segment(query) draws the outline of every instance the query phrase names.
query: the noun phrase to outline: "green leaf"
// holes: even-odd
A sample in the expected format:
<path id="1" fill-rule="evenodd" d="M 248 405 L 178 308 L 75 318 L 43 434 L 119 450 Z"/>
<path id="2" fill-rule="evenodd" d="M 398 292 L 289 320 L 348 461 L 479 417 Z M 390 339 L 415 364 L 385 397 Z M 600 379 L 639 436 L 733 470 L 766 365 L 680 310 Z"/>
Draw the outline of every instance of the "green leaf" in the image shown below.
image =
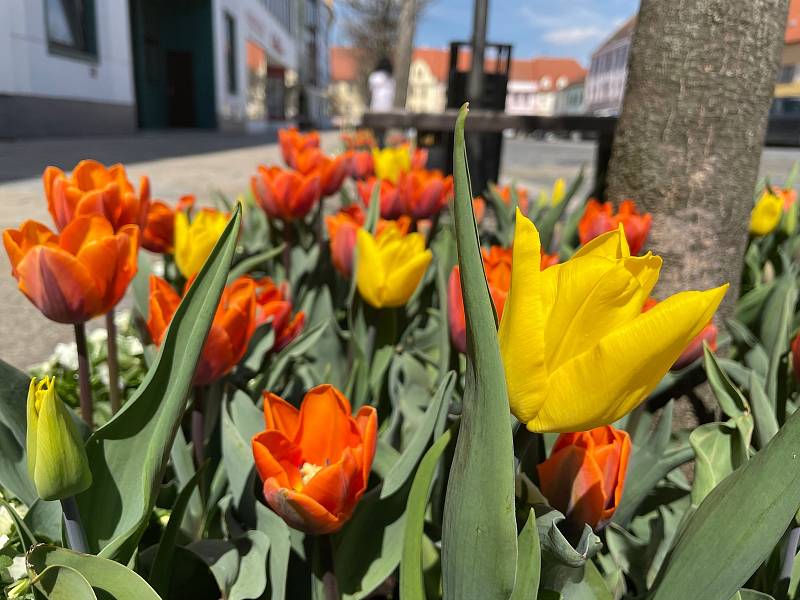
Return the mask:
<path id="1" fill-rule="evenodd" d="M 432 483 L 440 457 L 448 445 L 453 435 L 453 430 L 447 430 L 431 447 L 426 453 L 416 471 L 406 505 L 406 520 L 400 569 L 400 597 L 406 600 L 425 600 L 424 581 L 422 566 L 422 561 L 425 512 L 429 497 Z"/>
<path id="2" fill-rule="evenodd" d="M 763 310 L 765 300 L 771 292 L 774 286 L 774 282 L 769 282 L 757 286 L 742 295 L 737 301 L 735 309 L 735 318 L 746 325 L 751 326 L 756 323 Z"/>
<path id="3" fill-rule="evenodd" d="M 688 598 L 702 598 L 706 600 L 729 600 L 748 579 L 774 548 L 792 520 L 800 504 L 800 471 L 798 467 L 800 440 L 800 413 L 795 413 L 764 448 L 711 491 L 688 520 L 659 578 L 652 600 L 684 600 Z"/>
<path id="4" fill-rule="evenodd" d="M 436 423 L 440 421 L 442 410 L 447 410 L 449 399 L 455 384 L 455 373 L 451 371 L 440 384 L 438 389 L 425 412 L 421 422 L 421 426 L 417 428 L 411 440 L 384 479 L 380 498 L 385 498 L 391 495 L 401 488 L 409 478 L 423 453 L 424 453 Z"/>
<path id="5" fill-rule="evenodd" d="M 527 521 L 519 535 L 518 544 L 518 559 L 515 586 L 514 591 L 509 600 L 537 600 L 541 565 L 541 555 L 535 511 L 531 509 Z"/>
<path id="6" fill-rule="evenodd" d="M 733 596 L 731 600 L 774 600 L 773 596 L 765 593 L 753 590 L 747 589 L 741 589 Z"/>
<path id="7" fill-rule="evenodd" d="M 663 409 L 657 424 L 644 440 L 634 439 L 633 451 L 629 462 L 622 499 L 612 518 L 613 522 L 625 527 L 633 517 L 642 502 L 661 479 L 665 477 L 669 472 L 693 458 L 694 452 L 690 447 L 680 446 L 670 449 L 668 448 L 671 436 L 673 417 L 673 401 L 671 400 Z"/>
<path id="8" fill-rule="evenodd" d="M 454 159 L 455 194 L 454 209 L 462 288 L 467 322 L 467 344 L 468 350 L 461 424 L 447 487 L 442 534 L 442 564 L 444 596 L 454 598 L 506 599 L 513 593 L 517 558 L 517 537 L 514 496 L 513 443 L 505 376 L 497 340 L 497 322 L 484 273 L 472 203 L 464 137 L 465 105 L 459 112 L 455 130 Z"/>
<path id="9" fill-rule="evenodd" d="M 772 404 L 767 396 L 763 386 L 763 382 L 757 373 L 750 371 L 749 382 L 750 399 L 753 413 L 755 429 L 755 433 L 759 448 L 763 448 L 778 431 L 779 427 L 776 416 L 772 408 Z"/>
<path id="10" fill-rule="evenodd" d="M 781 276 L 766 301 L 761 322 L 760 336 L 769 356 L 769 371 L 767 376 L 766 387 L 767 396 L 775 403 L 774 409 L 777 410 L 777 396 L 779 373 L 782 357 L 788 350 L 793 318 L 798 296 L 798 291 L 794 273 L 790 272 Z"/>
<path id="11" fill-rule="evenodd" d="M 137 392 L 110 421 L 91 436 L 87 443 L 87 453 L 93 476 L 93 485 L 77 497 L 90 549 L 100 555 L 127 563 L 135 551 L 150 516 L 176 432 L 183 414 L 197 364 L 226 280 L 241 220 L 241 211 L 238 207 L 205 264 L 175 313 L 157 357 Z"/>
<path id="12" fill-rule="evenodd" d="M 748 451 L 752 426 L 752 416 L 743 415 L 726 423 L 711 423 L 699 426 L 689 436 L 690 443 L 695 452 L 695 476 L 692 485 L 692 504 L 698 506 L 701 502 L 721 481 L 732 473 L 748 459 Z"/>
<path id="13" fill-rule="evenodd" d="M 37 543 L 37 540 L 24 521 L 18 514 L 11 504 L 1 497 L 0 498 L 0 507 L 4 508 L 8 513 L 14 524 L 17 534 L 26 550 Z"/>
<path id="14" fill-rule="evenodd" d="M 28 476 L 26 453 L 26 401 L 30 377 L 0 359 L 0 484 L 30 507 L 39 498 L 34 487 Z"/>
<path id="15" fill-rule="evenodd" d="M 183 519 L 193 493 L 208 463 L 200 467 L 181 490 L 174 504 L 168 521 L 162 533 L 158 548 L 148 579 L 150 583 L 160 596 L 164 597 L 168 595 L 172 570 L 172 564 L 174 552 Z"/>
<path id="16" fill-rule="evenodd" d="M 66 568 L 76 571 L 97 592 L 102 600 L 160 600 L 158 594 L 135 572 L 117 562 L 96 556 L 78 553 L 70 550 L 48 545 L 37 545 L 28 552 L 26 559 L 32 576 L 43 574 L 48 567 Z M 66 595 L 49 595 L 50 599 L 71 600 L 77 597 Z M 69 576 L 69 586 L 78 586 L 75 576 Z M 63 571 L 59 568 L 57 579 L 62 579 Z M 48 579 L 45 573 L 45 582 Z"/>
<path id="17" fill-rule="evenodd" d="M 228 278 L 228 283 L 231 283 L 240 277 L 247 274 L 264 263 L 280 255 L 285 248 L 285 244 L 280 244 L 279 246 L 266 250 L 242 260 L 235 265 L 230 271 Z"/>
<path id="18" fill-rule="evenodd" d="M 549 206 L 545 212 L 543 217 L 536 224 L 540 235 L 541 247 L 548 252 L 552 251 L 551 247 L 552 243 L 553 235 L 556 225 L 563 215 L 571 199 L 583 183 L 584 177 L 584 168 L 582 164 L 576 178 L 572 181 L 561 202 L 555 206 Z"/>
<path id="19" fill-rule="evenodd" d="M 614 600 L 603 578 L 592 561 L 587 561 L 584 565 L 577 567 L 569 567 L 559 564 L 551 564 L 544 562 L 542 568 L 542 580 L 541 587 L 546 590 L 556 592 L 556 596 L 546 596 L 540 593 L 540 600 L 560 597 L 566 600 Z M 685 598 L 698 598 L 692 595 Z"/>
<path id="20" fill-rule="evenodd" d="M 743 395 L 730 380 L 725 372 L 718 363 L 714 355 L 705 342 L 703 346 L 705 368 L 709 383 L 724 413 L 730 418 L 734 418 L 744 413 L 749 412 L 749 406 Z"/>
<path id="21" fill-rule="evenodd" d="M 590 526 L 585 525 L 577 543 L 574 547 L 566 538 L 558 525 L 566 519 L 561 512 L 546 505 L 536 504 L 536 524 L 539 536 L 542 555 L 548 558 L 542 562 L 557 563 L 571 568 L 580 567 L 600 550 L 602 543 Z"/>
<path id="22" fill-rule="evenodd" d="M 70 567 L 53 565 L 47 567 L 38 574 L 38 578 L 34 580 L 33 586 L 38 591 L 48 600 L 98 600 L 92 587 L 84 577 L 76 570 Z"/>
<path id="23" fill-rule="evenodd" d="M 252 530 L 246 532 L 243 536 L 232 540 L 206 539 L 190 544 L 188 548 L 205 562 L 211 571 L 222 593 L 222 598 L 229 600 L 243 600 L 260 597 L 267 585 L 265 564 L 270 544 L 270 540 L 260 531 Z"/>

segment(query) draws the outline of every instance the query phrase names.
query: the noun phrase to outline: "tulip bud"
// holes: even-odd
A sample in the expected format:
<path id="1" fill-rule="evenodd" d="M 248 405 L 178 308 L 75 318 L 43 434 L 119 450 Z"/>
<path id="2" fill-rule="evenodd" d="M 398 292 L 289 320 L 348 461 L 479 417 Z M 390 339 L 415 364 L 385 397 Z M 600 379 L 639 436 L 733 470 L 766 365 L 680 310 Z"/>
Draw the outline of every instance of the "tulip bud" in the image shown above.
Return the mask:
<path id="1" fill-rule="evenodd" d="M 794 339 L 791 344 L 791 348 L 793 363 L 793 368 L 795 377 L 798 382 L 800 382 L 800 333 L 798 333 Z"/>
<path id="2" fill-rule="evenodd" d="M 91 486 L 92 478 L 84 445 L 72 417 L 57 394 L 55 388 L 55 378 L 45 378 L 37 383 L 35 378 L 31 379 L 27 401 L 27 457 L 29 477 L 33 482 L 40 498 L 47 500 L 59 500 L 79 493 Z"/>

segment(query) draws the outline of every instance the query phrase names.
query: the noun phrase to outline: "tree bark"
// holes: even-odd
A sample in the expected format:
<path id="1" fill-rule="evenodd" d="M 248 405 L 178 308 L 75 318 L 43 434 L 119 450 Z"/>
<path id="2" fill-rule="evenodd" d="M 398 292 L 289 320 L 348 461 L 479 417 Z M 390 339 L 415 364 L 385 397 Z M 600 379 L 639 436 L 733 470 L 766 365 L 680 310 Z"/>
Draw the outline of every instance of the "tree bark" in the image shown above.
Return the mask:
<path id="1" fill-rule="evenodd" d="M 617 129 L 608 176 L 608 197 L 615 201 L 633 197 L 641 208 L 654 214 L 648 247 L 665 259 L 657 293 L 661 297 L 686 289 L 704 289 L 728 282 L 732 285 L 720 310 L 719 318 L 730 316 L 737 298 L 753 194 L 784 36 L 789 0 L 642 0 L 632 47 L 623 109 Z"/>
<path id="2" fill-rule="evenodd" d="M 412 59 L 417 4 L 416 0 L 404 0 L 400 15 L 398 30 L 398 43 L 394 58 L 395 90 L 394 107 L 398 109 L 404 109 L 406 105 L 409 75 Z"/>
<path id="3" fill-rule="evenodd" d="M 732 314 L 739 291 L 752 199 L 784 36 L 789 0 L 642 0 L 632 45 L 626 92 L 609 166 L 607 194 L 610 200 L 635 199 L 640 207 L 654 215 L 647 247 L 665 259 L 656 295 L 662 298 L 685 289 L 705 289 L 729 282 L 731 286 L 716 318 L 720 323 Z M 719 416 L 719 407 L 704 385 L 676 403 L 674 427 L 690 428 Z"/>

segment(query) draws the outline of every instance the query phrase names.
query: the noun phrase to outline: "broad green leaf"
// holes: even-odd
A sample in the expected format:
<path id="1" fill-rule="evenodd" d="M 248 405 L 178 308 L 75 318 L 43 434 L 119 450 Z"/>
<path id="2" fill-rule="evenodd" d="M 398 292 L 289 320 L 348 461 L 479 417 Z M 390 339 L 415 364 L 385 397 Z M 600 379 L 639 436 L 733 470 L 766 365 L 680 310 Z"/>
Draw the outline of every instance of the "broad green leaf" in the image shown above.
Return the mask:
<path id="1" fill-rule="evenodd" d="M 725 478 L 747 461 L 750 436 L 752 429 L 752 416 L 742 415 L 736 419 L 723 423 L 711 423 L 699 426 L 689 436 L 690 443 L 695 452 L 695 475 L 692 487 L 692 504 L 696 506 Z"/>
<path id="2" fill-rule="evenodd" d="M 584 565 L 577 567 L 570 567 L 555 563 L 549 563 L 545 561 L 542 566 L 541 586 L 544 590 L 555 592 L 556 596 L 548 596 L 540 593 L 540 600 L 547 600 L 560 597 L 566 600 L 613 600 L 613 597 L 607 587 L 603 578 L 592 561 L 587 561 Z M 695 598 L 693 595 L 685 598 Z"/>
<path id="3" fill-rule="evenodd" d="M 160 596 L 164 597 L 168 595 L 172 569 L 173 556 L 184 515 L 188 507 L 193 493 L 201 477 L 206 465 L 202 465 L 181 490 L 174 504 L 168 521 L 162 533 L 157 552 L 148 577 L 149 582 Z"/>
<path id="4" fill-rule="evenodd" d="M 570 543 L 557 525 L 566 519 L 561 512 L 548 506 L 536 504 L 536 524 L 538 531 L 543 562 L 555 563 L 572 568 L 582 566 L 601 549 L 602 543 L 589 525 L 584 525 L 580 538 L 575 546 Z"/>
<path id="5" fill-rule="evenodd" d="M 32 580 L 34 588 L 48 600 L 98 600 L 92 587 L 84 577 L 76 570 L 70 567 L 56 565 L 52 565 L 39 572 L 37 579 Z"/>
<path id="6" fill-rule="evenodd" d="M 438 421 L 442 410 L 446 411 L 456 378 L 454 372 L 450 372 L 440 385 L 423 417 L 421 426 L 417 428 L 411 440 L 384 479 L 381 494 L 381 499 L 390 496 L 403 486 L 409 478 L 423 453 Z"/>
<path id="7" fill-rule="evenodd" d="M 424 581 L 422 566 L 423 542 L 425 513 L 429 498 L 431 485 L 441 456 L 448 445 L 453 435 L 452 430 L 447 430 L 428 450 L 417 468 L 409 494 L 406 507 L 406 522 L 404 535 L 402 556 L 400 566 L 400 596 L 405 600 L 425 600 Z"/>
<path id="8" fill-rule="evenodd" d="M 541 555 L 535 511 L 531 509 L 527 521 L 519 535 L 518 544 L 518 561 L 514 591 L 509 600 L 537 600 L 540 576 L 541 562 Z"/>
<path id="9" fill-rule="evenodd" d="M 767 396 L 763 386 L 763 382 L 756 373 L 751 371 L 749 378 L 749 384 L 750 398 L 753 414 L 755 430 L 755 434 L 759 448 L 763 448 L 778 431 L 779 427 L 776 416 L 772 408 L 772 404 Z"/>
<path id="10" fill-rule="evenodd" d="M 775 286 L 766 301 L 761 322 L 760 336 L 769 356 L 769 370 L 766 380 L 766 389 L 767 395 L 772 401 L 777 412 L 777 397 L 779 373 L 782 356 L 789 350 L 789 337 L 791 333 L 792 321 L 798 297 L 798 290 L 794 272 L 790 271 L 779 278 Z"/>
<path id="11" fill-rule="evenodd" d="M 26 558 L 29 570 L 33 576 L 43 573 L 48 567 L 66 567 L 79 573 L 96 591 L 101 592 L 100 598 L 118 600 L 161 600 L 156 592 L 135 572 L 117 562 L 96 556 L 78 553 L 70 550 L 47 545 L 37 545 L 29 551 Z M 74 600 L 69 596 L 50 596 L 62 600 Z"/>
<path id="12" fill-rule="evenodd" d="M 741 589 L 733 596 L 731 600 L 774 600 L 773 596 L 765 593 L 753 590 L 747 589 Z"/>
<path id="13" fill-rule="evenodd" d="M 230 271 L 228 278 L 228 283 L 230 283 L 260 266 L 264 263 L 280 255 L 285 248 L 285 244 L 281 244 L 276 247 L 264 251 L 244 259 L 237 263 Z"/>
<path id="14" fill-rule="evenodd" d="M 800 454 L 800 414 L 792 414 L 781 429 L 764 448 L 711 491 L 688 520 L 659 578 L 652 600 L 684 600 L 688 598 L 702 598 L 706 600 L 729 600 L 747 580 L 773 549 L 792 520 L 800 504 L 800 468 L 796 467 Z"/>
<path id="15" fill-rule="evenodd" d="M 183 414 L 197 364 L 226 280 L 241 220 L 241 213 L 238 207 L 217 244 L 175 313 L 156 359 L 136 393 L 110 421 L 91 436 L 87 443 L 87 452 L 93 476 L 93 485 L 77 497 L 90 549 L 104 557 L 111 558 L 127 563 L 135 551 L 140 537 L 146 526 L 156 498 L 176 432 Z"/>
<path id="16" fill-rule="evenodd" d="M 461 424 L 447 487 L 442 534 L 442 564 L 444 595 L 449 598 L 480 598 L 484 600 L 507 599 L 513 591 L 517 559 L 517 534 L 514 497 L 513 445 L 506 382 L 497 339 L 497 322 L 484 273 L 472 203 L 464 137 L 464 123 L 467 113 L 466 104 L 459 112 L 455 130 L 454 158 L 455 198 L 455 226 L 465 311 L 467 315 L 467 360 Z"/>
<path id="17" fill-rule="evenodd" d="M 735 312 L 736 319 L 749 326 L 754 325 L 757 321 L 763 310 L 765 301 L 771 292 L 775 284 L 774 282 L 768 282 L 757 286 L 741 296 L 736 303 Z"/>
<path id="18" fill-rule="evenodd" d="M 196 471 L 191 444 L 187 442 L 180 427 L 176 433 L 170 454 L 171 465 L 175 473 L 176 481 L 179 488 L 185 487 L 192 479 Z M 204 514 L 203 504 L 199 489 L 195 488 L 183 517 L 181 528 L 185 535 L 194 540 L 201 537 L 204 521 Z"/>
<path id="19" fill-rule="evenodd" d="M 205 562 L 211 571 L 222 593 L 222 598 L 229 600 L 243 600 L 260 597 L 267 585 L 265 565 L 270 544 L 269 539 L 260 531 L 253 530 L 245 532 L 243 536 L 233 540 L 205 539 L 191 544 L 187 547 Z"/>
<path id="20" fill-rule="evenodd" d="M 39 498 L 34 487 L 28 476 L 26 457 L 26 401 L 30 377 L 0 359 L 0 484 L 30 507 Z"/>

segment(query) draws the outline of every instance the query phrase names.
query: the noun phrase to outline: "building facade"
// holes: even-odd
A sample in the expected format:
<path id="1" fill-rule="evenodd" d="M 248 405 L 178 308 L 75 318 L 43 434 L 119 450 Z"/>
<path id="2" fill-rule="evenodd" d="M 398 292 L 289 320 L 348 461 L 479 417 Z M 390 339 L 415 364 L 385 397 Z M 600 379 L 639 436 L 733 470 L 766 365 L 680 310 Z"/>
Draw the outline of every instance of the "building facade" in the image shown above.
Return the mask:
<path id="1" fill-rule="evenodd" d="M 636 22 L 636 18 L 632 17 L 616 31 L 593 53 L 590 68 L 586 77 L 585 88 L 585 96 L 586 112 L 592 114 L 600 116 L 610 116 L 617 115 L 621 111 L 628 69 L 628 58 Z"/>
<path id="2" fill-rule="evenodd" d="M 545 58 L 519 59 L 512 60 L 507 89 L 506 104 L 506 112 L 512 114 L 550 116 L 557 114 L 557 99 L 560 93 L 574 82 L 583 80 L 587 71 L 575 60 L 566 58 Z"/>
<path id="3" fill-rule="evenodd" d="M 781 65 L 777 77 L 775 92 L 775 97 L 800 97 L 800 0 L 791 0 L 789 10 L 785 35 L 785 43 L 781 59 Z"/>
<path id="4" fill-rule="evenodd" d="M 319 126 L 327 123 L 328 43 L 333 15 L 333 0 L 49 0 L 29 0 L 4 3 L 8 7 L 0 23 L 0 137 L 16 137 L 130 132 L 140 128 L 196 127 L 241 132 L 261 132 L 271 123 L 293 118 Z"/>
<path id="5" fill-rule="evenodd" d="M 58 2 L 39 0 L 3 2 L 3 15 L 0 19 L 0 137 L 8 138 L 32 136 L 132 132 L 136 127 L 136 108 L 133 78 L 128 0 Z"/>
<path id="6" fill-rule="evenodd" d="M 585 114 L 585 81 L 579 80 L 566 86 L 558 92 L 556 97 L 555 114 L 560 115 Z"/>

